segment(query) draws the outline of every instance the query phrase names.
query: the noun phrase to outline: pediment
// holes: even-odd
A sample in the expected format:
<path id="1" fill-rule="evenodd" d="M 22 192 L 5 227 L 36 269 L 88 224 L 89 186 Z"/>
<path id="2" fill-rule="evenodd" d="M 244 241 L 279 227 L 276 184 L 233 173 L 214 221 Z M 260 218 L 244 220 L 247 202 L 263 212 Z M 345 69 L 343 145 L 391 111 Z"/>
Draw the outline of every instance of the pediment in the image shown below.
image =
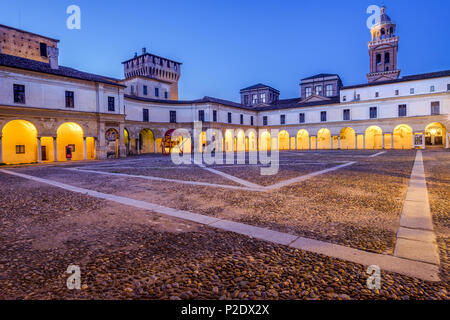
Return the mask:
<path id="1" fill-rule="evenodd" d="M 313 94 L 314 95 L 309 96 L 309 97 L 304 99 L 304 100 L 299 101 L 299 103 L 310 102 L 325 101 L 330 100 L 329 98 Z"/>

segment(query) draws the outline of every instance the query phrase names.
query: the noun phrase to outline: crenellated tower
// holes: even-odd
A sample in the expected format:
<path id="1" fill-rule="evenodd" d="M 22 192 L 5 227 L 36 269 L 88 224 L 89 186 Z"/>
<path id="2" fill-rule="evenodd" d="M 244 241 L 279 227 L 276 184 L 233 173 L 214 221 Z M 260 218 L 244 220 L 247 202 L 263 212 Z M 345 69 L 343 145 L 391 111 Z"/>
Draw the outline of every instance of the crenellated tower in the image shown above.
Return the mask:
<path id="1" fill-rule="evenodd" d="M 370 72 L 367 76 L 369 83 L 376 82 L 398 79 L 400 74 L 400 71 L 397 66 L 397 59 L 399 38 L 396 34 L 396 25 L 386 13 L 386 8 L 384 5 L 381 9 L 381 13 L 379 21 L 371 29 L 371 34 L 372 38 L 368 45 L 370 60 Z"/>

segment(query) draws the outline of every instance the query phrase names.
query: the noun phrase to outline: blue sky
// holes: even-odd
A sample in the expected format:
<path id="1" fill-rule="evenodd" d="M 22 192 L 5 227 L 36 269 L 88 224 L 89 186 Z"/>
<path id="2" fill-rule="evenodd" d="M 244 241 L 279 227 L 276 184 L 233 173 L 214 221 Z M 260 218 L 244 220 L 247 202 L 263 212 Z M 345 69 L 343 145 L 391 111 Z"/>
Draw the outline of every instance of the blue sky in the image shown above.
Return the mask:
<path id="1" fill-rule="evenodd" d="M 225 1 L 207 0 L 136 1 L 73 0 L 9 1 L 1 0 L 0 23 L 55 38 L 60 39 L 60 64 L 85 71 L 123 79 L 122 62 L 144 47 L 150 52 L 183 62 L 180 84 L 180 99 L 195 99 L 206 95 L 238 101 L 240 88 L 262 82 L 281 90 L 281 98 L 299 97 L 299 79 L 319 73 L 338 73 L 346 86 L 366 82 L 365 76 L 369 68 L 367 44 L 371 37 L 365 23 L 368 17 L 366 10 L 370 4 L 386 5 L 388 14 L 397 24 L 397 33 L 400 37 L 399 66 L 403 75 L 450 69 L 450 40 L 450 1 L 434 0 L 421 1 L 389 0 L 378 2 L 374 0 L 306 1 L 229 0 Z M 67 30 L 66 25 L 66 8 L 72 4 L 80 5 L 82 16 L 81 30 Z"/>

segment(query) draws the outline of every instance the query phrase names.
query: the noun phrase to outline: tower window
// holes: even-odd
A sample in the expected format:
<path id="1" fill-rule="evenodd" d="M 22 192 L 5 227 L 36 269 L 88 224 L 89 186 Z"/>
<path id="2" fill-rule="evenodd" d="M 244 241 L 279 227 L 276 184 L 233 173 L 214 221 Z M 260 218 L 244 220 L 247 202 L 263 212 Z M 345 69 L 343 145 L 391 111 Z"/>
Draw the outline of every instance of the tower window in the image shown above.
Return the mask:
<path id="1" fill-rule="evenodd" d="M 321 96 L 322 94 L 322 85 L 319 85 L 315 87 L 315 93 L 316 95 Z"/>
<path id="2" fill-rule="evenodd" d="M 431 115 L 439 115 L 440 113 L 440 102 L 432 102 L 431 105 Z"/>
<path id="3" fill-rule="evenodd" d="M 386 51 L 385 56 L 384 62 L 385 64 L 390 63 L 390 54 L 391 53 L 387 52 Z"/>
<path id="4" fill-rule="evenodd" d="M 176 115 L 176 111 L 170 111 L 170 115 L 169 113 L 170 119 L 170 123 L 175 123 L 177 122 Z"/>
<path id="5" fill-rule="evenodd" d="M 305 94 L 306 98 L 312 95 L 312 88 L 310 87 L 306 87 L 305 90 Z"/>
<path id="6" fill-rule="evenodd" d="M 370 119 L 373 119 L 377 118 L 377 107 L 370 107 Z"/>
<path id="7" fill-rule="evenodd" d="M 159 97 L 159 88 L 155 88 L 155 97 Z"/>
<path id="8" fill-rule="evenodd" d="M 25 86 L 23 85 L 14 84 L 13 86 L 14 96 L 14 102 L 24 104 L 25 102 Z"/>
<path id="9" fill-rule="evenodd" d="M 321 121 L 322 122 L 326 122 L 327 120 L 327 112 L 325 111 L 321 111 L 320 117 Z"/>
<path id="10" fill-rule="evenodd" d="M 260 101 L 263 103 L 267 102 L 266 101 L 266 95 L 264 94 L 260 94 Z"/>
<path id="11" fill-rule="evenodd" d="M 284 115 L 280 115 L 280 124 L 284 125 L 286 122 L 286 116 Z"/>
<path id="12" fill-rule="evenodd" d="M 145 84 L 143 87 L 143 94 L 146 95 L 148 94 L 148 88 Z"/>
<path id="13" fill-rule="evenodd" d="M 252 104 L 256 104 L 258 101 L 257 94 L 253 94 L 252 97 Z"/>
<path id="14" fill-rule="evenodd" d="M 244 104 L 247 105 L 248 105 L 249 101 L 249 96 L 248 95 L 244 95 Z"/>
<path id="15" fill-rule="evenodd" d="M 398 106 L 398 116 L 401 117 L 405 117 L 407 114 L 407 108 L 406 104 L 403 104 Z"/>
<path id="16" fill-rule="evenodd" d="M 145 122 L 149 122 L 149 109 L 143 109 L 143 121 Z"/>
<path id="17" fill-rule="evenodd" d="M 329 97 L 333 95 L 333 85 L 326 85 L 326 96 Z"/>
<path id="18" fill-rule="evenodd" d="M 45 43 L 40 43 L 40 56 L 43 57 L 47 58 L 48 57 L 47 48 L 47 44 Z"/>
<path id="19" fill-rule="evenodd" d="M 166 100 L 167 98 L 168 100 L 168 93 L 166 90 L 164 94 Z"/>
<path id="20" fill-rule="evenodd" d="M 344 109 L 343 112 L 343 120 L 345 121 L 349 121 L 350 119 L 350 109 Z"/>
<path id="21" fill-rule="evenodd" d="M 299 113 L 299 123 L 305 123 L 305 113 Z"/>
<path id="22" fill-rule="evenodd" d="M 381 64 L 381 54 L 377 54 L 376 57 L 376 63 L 377 65 Z"/>

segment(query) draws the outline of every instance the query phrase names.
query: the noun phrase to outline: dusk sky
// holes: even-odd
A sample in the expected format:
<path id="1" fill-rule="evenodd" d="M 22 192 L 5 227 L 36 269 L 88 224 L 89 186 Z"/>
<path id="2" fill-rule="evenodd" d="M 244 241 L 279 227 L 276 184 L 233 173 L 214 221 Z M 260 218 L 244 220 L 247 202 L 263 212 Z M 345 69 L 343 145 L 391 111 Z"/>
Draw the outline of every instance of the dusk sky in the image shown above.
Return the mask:
<path id="1" fill-rule="evenodd" d="M 204 1 L 191 0 L 153 1 L 89 1 L 81 0 L 61 1 L 1 1 L 0 23 L 55 38 L 60 40 L 60 64 L 89 72 L 117 78 L 123 78 L 122 63 L 146 46 L 148 51 L 183 63 L 180 84 L 180 99 L 196 99 L 206 95 L 235 101 L 239 101 L 239 89 L 258 83 L 264 83 L 281 91 L 281 98 L 299 97 L 299 80 L 318 73 L 336 73 L 340 75 L 345 85 L 364 83 L 369 69 L 369 59 L 367 45 L 371 37 L 365 22 L 369 16 L 365 11 L 370 4 L 387 5 L 387 13 L 397 24 L 397 33 L 400 37 L 399 54 L 399 67 L 402 71 L 401 76 L 450 69 L 450 43 L 448 39 L 450 32 L 450 1 L 434 0 L 423 1 L 389 0 L 378 2 L 373 0 L 317 1 L 282 1 L 250 0 Z M 66 28 L 66 8 L 73 3 L 81 7 L 81 30 L 70 30 Z"/>

